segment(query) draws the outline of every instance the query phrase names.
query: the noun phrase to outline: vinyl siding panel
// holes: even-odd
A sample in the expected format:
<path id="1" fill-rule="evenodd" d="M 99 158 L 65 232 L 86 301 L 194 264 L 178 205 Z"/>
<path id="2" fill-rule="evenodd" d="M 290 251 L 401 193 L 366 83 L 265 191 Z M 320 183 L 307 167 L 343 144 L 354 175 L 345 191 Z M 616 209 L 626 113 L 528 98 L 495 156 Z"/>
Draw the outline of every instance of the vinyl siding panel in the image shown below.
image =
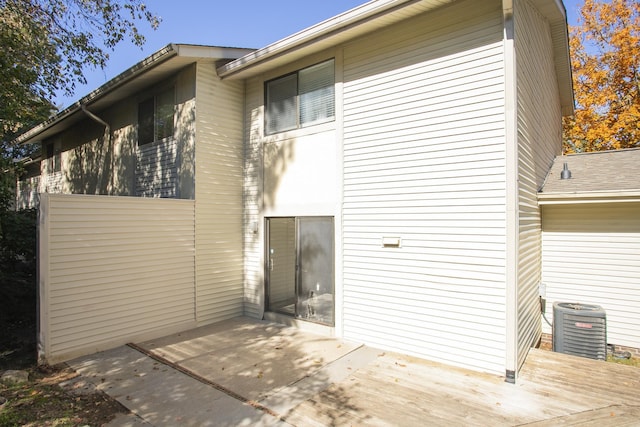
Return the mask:
<path id="1" fill-rule="evenodd" d="M 147 339 L 172 331 L 194 326 L 194 201 L 163 200 L 120 197 L 42 194 L 40 210 L 40 237 L 41 341 L 46 361 L 51 363 L 102 350 L 134 340 Z"/>
<path id="2" fill-rule="evenodd" d="M 216 322 L 243 314 L 243 242 L 242 223 L 243 145 L 242 138 L 244 85 L 240 82 L 222 82 L 216 77 L 214 63 L 202 62 L 197 66 L 196 97 L 196 148 L 195 176 L 196 212 L 196 287 L 197 319 L 200 324 Z"/>
<path id="3" fill-rule="evenodd" d="M 504 75 L 501 8 L 499 2 L 464 2 L 409 20 L 344 47 L 344 200 L 343 207 L 344 293 L 344 338 L 435 360 L 502 374 L 504 370 L 505 338 L 505 178 Z M 383 237 L 401 237 L 401 247 L 391 248 L 381 245 Z"/>
<path id="4" fill-rule="evenodd" d="M 640 332 L 638 328 L 640 321 L 640 277 L 640 203 L 622 203 L 543 206 L 543 281 L 546 285 L 546 295 L 547 299 L 546 316 L 551 321 L 553 315 L 552 302 L 578 302 L 603 306 L 607 315 L 607 333 L 608 343 L 636 348 L 640 348 Z M 551 327 L 544 323 L 543 328 L 544 333 L 552 333 Z"/>
<path id="5" fill-rule="evenodd" d="M 257 78 L 246 82 L 245 108 L 244 165 L 244 186 L 243 190 L 244 220 L 244 253 L 245 287 L 244 315 L 256 318 L 262 318 L 264 307 L 264 234 L 263 219 L 261 215 L 263 207 L 263 192 L 262 177 L 264 173 L 262 144 L 263 108 L 263 100 L 262 80 Z"/>
<path id="6" fill-rule="evenodd" d="M 30 176 L 17 181 L 16 192 L 16 201 L 15 205 L 17 210 L 36 208 L 39 202 L 39 192 L 41 176 L 37 175 L 38 176 Z"/>
<path id="7" fill-rule="evenodd" d="M 522 366 L 530 348 L 539 340 L 541 330 L 539 296 L 539 285 L 541 278 L 541 227 L 540 210 L 537 203 L 537 191 L 541 186 L 555 156 L 561 153 L 562 130 L 561 110 L 555 71 L 550 26 L 529 1 L 515 2 L 515 34 L 517 89 L 518 204 L 517 343 L 517 367 Z"/>
<path id="8" fill-rule="evenodd" d="M 178 194 L 178 185 L 177 142 L 175 138 L 166 138 L 168 139 L 157 142 L 146 144 L 137 148 L 137 155 L 135 175 L 135 195 L 139 197 L 147 197 L 176 198 Z"/>

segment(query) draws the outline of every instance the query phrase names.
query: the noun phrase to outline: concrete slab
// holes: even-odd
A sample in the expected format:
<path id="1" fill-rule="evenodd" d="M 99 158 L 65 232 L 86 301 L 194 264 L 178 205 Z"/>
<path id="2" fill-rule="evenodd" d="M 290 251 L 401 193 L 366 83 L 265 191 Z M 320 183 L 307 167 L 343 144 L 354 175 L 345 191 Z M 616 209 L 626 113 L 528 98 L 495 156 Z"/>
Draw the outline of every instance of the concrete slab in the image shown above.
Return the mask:
<path id="1" fill-rule="evenodd" d="M 274 323 L 245 318 L 240 318 L 182 333 L 139 344 L 139 346 L 198 375 L 235 392 L 249 400 L 258 401 L 266 398 L 276 390 L 294 383 L 304 378 L 311 376 L 325 366 L 355 350 L 358 346 L 332 338 L 301 331 L 297 329 Z"/>
<path id="2" fill-rule="evenodd" d="M 276 418 L 229 396 L 178 371 L 160 363 L 129 347 L 123 346 L 112 350 L 76 359 L 68 363 L 76 372 L 93 382 L 97 388 L 107 393 L 135 414 L 154 426 L 230 426 L 257 425 L 270 426 L 284 424 Z"/>
<path id="3" fill-rule="evenodd" d="M 124 347 L 74 360 L 70 364 L 79 374 L 116 399 L 140 418 L 117 418 L 108 427 L 150 425 L 161 426 L 324 425 L 491 425 L 502 426 L 533 425 L 636 425 L 640 406 L 640 369 L 532 349 L 515 385 L 506 383 L 502 377 L 470 371 L 412 357 L 355 345 L 278 325 L 240 318 L 142 344 L 147 348 Z"/>
<path id="4" fill-rule="evenodd" d="M 104 427 L 152 427 L 153 425 L 140 418 L 140 417 L 134 414 L 129 413 L 127 414 L 119 414 L 111 421 L 107 423 Z"/>

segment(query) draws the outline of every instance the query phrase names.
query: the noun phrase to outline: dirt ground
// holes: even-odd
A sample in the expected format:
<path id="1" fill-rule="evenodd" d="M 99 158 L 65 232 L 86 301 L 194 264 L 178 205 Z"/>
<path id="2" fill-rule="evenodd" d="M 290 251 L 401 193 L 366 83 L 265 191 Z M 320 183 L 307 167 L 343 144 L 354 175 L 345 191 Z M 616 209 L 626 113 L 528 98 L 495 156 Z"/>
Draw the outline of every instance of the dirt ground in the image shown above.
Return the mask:
<path id="1" fill-rule="evenodd" d="M 0 323 L 0 375 L 7 370 L 26 370 L 30 375 L 27 383 L 15 384 L 0 380 L 0 427 L 21 426 L 100 426 L 110 421 L 118 414 L 128 412 L 125 408 L 102 392 L 88 387 L 79 387 L 79 383 L 72 381 L 78 375 L 64 364 L 55 366 L 36 366 L 36 336 L 34 319 L 24 319 L 11 322 L 5 320 Z"/>

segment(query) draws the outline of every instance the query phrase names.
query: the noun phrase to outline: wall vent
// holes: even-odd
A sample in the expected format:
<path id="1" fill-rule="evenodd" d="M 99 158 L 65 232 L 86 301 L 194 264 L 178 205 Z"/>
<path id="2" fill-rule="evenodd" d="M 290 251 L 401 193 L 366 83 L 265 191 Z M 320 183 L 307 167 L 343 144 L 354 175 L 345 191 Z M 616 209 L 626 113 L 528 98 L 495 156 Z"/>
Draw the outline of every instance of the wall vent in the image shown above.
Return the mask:
<path id="1" fill-rule="evenodd" d="M 606 340 L 606 314 L 603 308 L 596 305 L 561 302 L 554 302 L 553 307 L 553 351 L 578 356 L 601 360 L 606 360 L 607 351 Z"/>

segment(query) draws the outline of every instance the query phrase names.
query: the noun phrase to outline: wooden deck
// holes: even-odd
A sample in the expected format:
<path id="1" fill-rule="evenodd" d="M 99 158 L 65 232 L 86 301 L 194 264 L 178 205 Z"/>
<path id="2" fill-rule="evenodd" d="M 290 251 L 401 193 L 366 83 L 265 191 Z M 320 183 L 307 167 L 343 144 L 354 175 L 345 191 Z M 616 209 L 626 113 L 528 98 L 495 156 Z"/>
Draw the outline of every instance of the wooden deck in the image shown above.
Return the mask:
<path id="1" fill-rule="evenodd" d="M 394 354 L 311 334 L 295 329 L 241 318 L 145 344 L 148 350 L 210 381 L 217 383 L 265 408 L 286 423 L 302 426 L 353 425 L 489 425 L 500 426 L 533 425 L 539 426 L 572 425 L 592 420 L 598 425 L 640 425 L 640 369 L 535 349 L 530 354 L 514 385 L 505 382 L 503 377 L 460 369 L 399 354 Z M 222 363 L 223 370 L 212 369 Z"/>
<path id="2" fill-rule="evenodd" d="M 515 385 L 506 383 L 502 378 L 449 367 L 399 355 L 385 354 L 341 383 L 336 384 L 295 408 L 285 419 L 293 425 L 317 426 L 336 425 L 369 425 L 508 426 L 529 425 L 533 426 L 584 425 L 591 426 L 616 425 L 640 426 L 640 369 L 534 349 L 530 354 Z"/>
<path id="3" fill-rule="evenodd" d="M 203 420 L 216 425 L 344 426 L 361 425 L 386 426 L 577 426 L 640 426 L 640 368 L 598 361 L 535 349 L 531 350 L 515 384 L 506 383 L 501 376 L 480 373 L 342 341 L 271 323 L 244 318 L 238 318 L 152 341 L 78 359 L 71 364 L 79 373 L 95 381 L 98 388 L 114 395 L 119 401 L 153 425 L 172 425 L 160 422 L 164 419 L 180 419 L 183 425 L 203 425 Z M 164 383 L 160 394 L 155 384 Z"/>

